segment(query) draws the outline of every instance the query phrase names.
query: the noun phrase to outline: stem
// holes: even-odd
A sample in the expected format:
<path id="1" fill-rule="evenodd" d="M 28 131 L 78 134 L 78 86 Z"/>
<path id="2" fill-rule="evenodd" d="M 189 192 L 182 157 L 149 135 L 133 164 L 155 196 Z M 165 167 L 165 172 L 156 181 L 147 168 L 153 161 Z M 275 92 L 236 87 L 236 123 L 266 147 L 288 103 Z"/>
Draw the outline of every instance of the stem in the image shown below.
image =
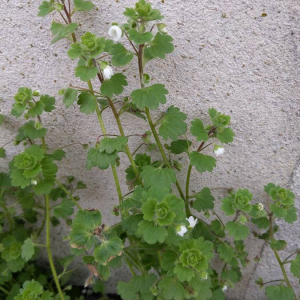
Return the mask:
<path id="1" fill-rule="evenodd" d="M 64 296 L 60 285 L 56 270 L 54 265 L 51 248 L 50 233 L 50 210 L 49 199 L 49 195 L 45 195 L 46 218 L 46 246 L 48 258 L 55 283 L 61 300 L 64 300 Z"/>
<path id="2" fill-rule="evenodd" d="M 286 263 L 288 259 L 294 255 L 299 253 L 299 250 L 298 250 L 294 252 L 284 259 L 283 263 Z"/>
<path id="3" fill-rule="evenodd" d="M 7 295 L 9 295 L 9 291 L 8 291 L 2 287 L 0 285 L 0 290 Z"/>
<path id="4" fill-rule="evenodd" d="M 72 195 L 63 185 L 60 181 L 56 179 L 56 182 L 59 186 L 69 197 L 77 207 L 80 210 L 82 210 L 82 208 L 76 200 Z"/>

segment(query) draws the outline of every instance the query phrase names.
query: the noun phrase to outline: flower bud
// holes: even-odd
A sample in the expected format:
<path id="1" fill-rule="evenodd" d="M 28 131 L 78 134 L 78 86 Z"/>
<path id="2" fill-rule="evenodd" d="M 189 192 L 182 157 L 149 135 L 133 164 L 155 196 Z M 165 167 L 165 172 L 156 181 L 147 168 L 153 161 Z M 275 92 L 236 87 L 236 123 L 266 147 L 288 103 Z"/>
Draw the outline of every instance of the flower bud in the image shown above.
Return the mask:
<path id="1" fill-rule="evenodd" d="M 113 68 L 112 70 L 111 66 L 107 65 L 103 70 L 103 74 L 105 79 L 109 79 L 113 76 L 114 72 L 113 74 Z"/>
<path id="2" fill-rule="evenodd" d="M 222 155 L 225 151 L 226 150 L 222 147 L 217 145 L 214 147 L 214 153 L 217 157 L 218 156 Z"/>
<path id="3" fill-rule="evenodd" d="M 111 26 L 108 32 L 108 35 L 115 41 L 119 41 L 122 36 L 122 30 L 119 26 L 115 25 Z"/>
<path id="4" fill-rule="evenodd" d="M 37 180 L 33 179 L 31 181 L 32 186 L 33 185 L 37 185 Z"/>
<path id="5" fill-rule="evenodd" d="M 244 215 L 242 215 L 239 217 L 239 221 L 242 225 L 243 224 L 247 223 L 248 220 L 247 219 Z"/>
<path id="6" fill-rule="evenodd" d="M 168 26 L 164 25 L 166 24 L 160 23 L 158 25 L 157 23 L 157 28 L 159 32 L 163 33 L 167 33 L 167 29 L 165 28 Z"/>
<path id="7" fill-rule="evenodd" d="M 33 96 L 39 96 L 40 94 L 40 90 L 34 90 L 33 92 Z"/>

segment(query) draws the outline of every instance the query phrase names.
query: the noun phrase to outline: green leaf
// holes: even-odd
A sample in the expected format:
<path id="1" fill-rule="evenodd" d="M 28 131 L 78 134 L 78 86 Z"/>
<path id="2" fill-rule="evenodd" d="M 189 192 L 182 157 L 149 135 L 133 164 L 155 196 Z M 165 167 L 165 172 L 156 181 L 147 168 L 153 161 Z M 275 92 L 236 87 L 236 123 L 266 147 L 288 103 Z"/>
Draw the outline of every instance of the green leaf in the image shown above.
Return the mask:
<path id="1" fill-rule="evenodd" d="M 187 118 L 185 114 L 181 112 L 179 108 L 177 108 L 172 105 L 168 110 L 161 121 L 161 125 L 159 129 L 159 134 L 166 140 L 169 138 L 176 141 L 180 135 L 182 135 L 186 132 L 187 128 L 187 124 L 184 122 Z"/>
<path id="2" fill-rule="evenodd" d="M 145 109 L 146 106 L 150 109 L 157 109 L 160 103 L 165 105 L 166 101 L 166 96 L 168 93 L 168 91 L 163 84 L 154 84 L 154 85 L 140 89 L 135 90 L 131 93 L 132 101 L 139 109 Z"/>
<path id="3" fill-rule="evenodd" d="M 126 78 L 126 76 L 120 73 L 118 73 L 114 75 L 108 80 L 105 80 L 102 84 L 100 90 L 103 95 L 108 97 L 111 98 L 114 94 L 117 95 L 121 94 L 125 88 L 123 87 L 128 85 Z"/>
<path id="4" fill-rule="evenodd" d="M 217 251 L 221 259 L 226 263 L 230 263 L 231 261 L 234 257 L 234 251 L 232 247 L 227 243 L 223 242 L 225 243 L 222 243 L 218 246 Z"/>
<path id="5" fill-rule="evenodd" d="M 202 154 L 198 152 L 194 151 L 195 152 L 190 153 L 190 162 L 192 166 L 195 166 L 196 170 L 201 173 L 205 172 L 206 171 L 212 172 L 214 167 L 216 166 L 216 159 L 213 157 Z"/>
<path id="6" fill-rule="evenodd" d="M 296 258 L 291 262 L 290 270 L 293 275 L 297 278 L 299 279 L 299 283 L 300 281 L 300 254 L 297 254 Z"/>
<path id="7" fill-rule="evenodd" d="M 74 213 L 74 208 L 73 210 L 74 205 L 73 201 L 70 199 L 63 199 L 61 203 L 57 206 L 54 208 L 53 213 L 56 218 L 66 218 L 70 216 Z"/>
<path id="8" fill-rule="evenodd" d="M 212 294 L 213 292 L 213 298 L 212 296 L 211 300 L 226 300 L 225 297 L 224 293 L 221 288 L 218 289 L 213 291 Z"/>
<path id="9" fill-rule="evenodd" d="M 22 252 L 21 253 L 22 258 L 25 259 L 26 262 L 30 260 L 33 256 L 35 252 L 35 246 L 31 239 L 29 238 L 27 238 L 24 242 L 21 249 Z"/>
<path id="10" fill-rule="evenodd" d="M 64 150 L 60 149 L 57 150 L 56 150 L 51 154 L 50 155 L 51 159 L 52 158 L 56 161 L 60 161 L 66 156 L 66 152 Z"/>
<path id="11" fill-rule="evenodd" d="M 75 68 L 75 76 L 80 78 L 82 81 L 86 82 L 96 77 L 98 70 L 96 66 L 84 66 L 80 65 Z"/>
<path id="12" fill-rule="evenodd" d="M 104 151 L 108 154 L 112 154 L 115 152 L 122 152 L 127 144 L 128 140 L 128 138 L 123 136 L 119 136 L 115 138 L 105 138 L 101 140 L 100 147 L 100 151 Z"/>
<path id="13" fill-rule="evenodd" d="M 234 215 L 235 213 L 235 209 L 233 208 L 233 204 L 231 199 L 229 198 L 226 198 L 222 199 L 222 201 L 221 210 L 228 216 Z"/>
<path id="14" fill-rule="evenodd" d="M 228 143 L 233 142 L 233 139 L 235 135 L 233 131 L 229 128 L 225 128 L 225 129 L 221 131 L 223 132 L 217 133 L 217 137 L 220 141 L 220 142 L 224 143 Z"/>
<path id="15" fill-rule="evenodd" d="M 185 299 L 186 293 L 184 286 L 179 282 L 177 278 L 167 277 L 165 277 L 159 282 L 158 287 L 162 290 L 163 298 L 164 299 L 169 300 L 173 299 L 176 300 L 180 300 Z"/>
<path id="16" fill-rule="evenodd" d="M 287 244 L 284 240 L 272 240 L 270 244 L 271 249 L 274 250 L 281 251 L 279 250 L 284 250 L 286 248 Z"/>
<path id="17" fill-rule="evenodd" d="M 168 168 L 155 168 L 152 166 L 145 166 L 140 174 L 142 179 L 144 179 L 144 184 L 146 188 L 151 187 L 153 186 L 158 188 L 166 189 L 170 189 L 172 184 L 176 182 L 176 177 L 175 173 L 172 169 Z"/>
<path id="18" fill-rule="evenodd" d="M 206 187 L 202 189 L 201 192 L 196 195 L 196 199 L 193 203 L 193 208 L 200 212 L 200 211 L 214 208 L 214 198 L 211 194 L 211 192 L 209 188 Z"/>
<path id="19" fill-rule="evenodd" d="M 135 43 L 139 45 L 147 43 L 151 41 L 153 37 L 153 34 L 151 32 L 147 32 L 141 33 L 139 32 L 135 29 L 130 29 L 128 30 L 129 38 L 130 40 L 135 42 Z"/>
<path id="20" fill-rule="evenodd" d="M 221 274 L 221 278 L 233 282 L 231 283 L 236 283 L 240 281 L 242 276 L 241 272 L 239 267 L 232 267 L 231 269 L 225 268 L 225 270 L 223 270 Z"/>
<path id="21" fill-rule="evenodd" d="M 283 207 L 279 207 L 275 204 L 273 202 L 270 206 L 271 213 L 272 211 L 274 215 L 277 218 L 285 218 L 287 215 L 287 209 L 286 209 Z"/>
<path id="22" fill-rule="evenodd" d="M 158 57 L 162 59 L 164 59 L 166 55 L 174 51 L 174 45 L 172 44 L 173 38 L 170 36 L 166 34 L 163 34 L 158 32 L 155 37 L 153 41 L 150 44 L 149 51 L 154 59 Z"/>
<path id="23" fill-rule="evenodd" d="M 4 148 L 0 148 L 0 158 L 5 158 L 6 154 L 6 150 Z"/>
<path id="24" fill-rule="evenodd" d="M 145 241 L 150 244 L 155 244 L 156 242 L 163 243 L 167 235 L 167 231 L 165 227 L 161 227 L 157 225 L 150 221 L 149 221 L 144 220 L 139 223 L 137 233 L 141 236 L 142 236 Z"/>
<path id="25" fill-rule="evenodd" d="M 100 212 L 96 210 L 92 211 L 86 210 L 80 210 L 76 215 L 73 221 L 71 226 L 72 230 L 70 234 L 70 242 L 72 247 L 78 247 L 80 248 L 84 246 L 88 249 L 92 247 L 94 243 L 97 239 L 93 234 L 95 229 L 101 225 L 102 220 L 102 216 Z"/>
<path id="26" fill-rule="evenodd" d="M 52 11 L 56 9 L 55 8 L 53 4 L 53 1 L 43 1 L 41 5 L 39 7 L 39 11 L 38 16 L 43 17 L 47 15 L 52 12 Z"/>
<path id="27" fill-rule="evenodd" d="M 127 50 L 122 44 L 118 43 L 113 45 L 112 46 L 109 52 L 112 56 L 111 60 L 113 65 L 116 66 L 123 66 L 128 64 L 129 63 L 130 63 L 134 56 L 134 54 Z"/>
<path id="28" fill-rule="evenodd" d="M 61 39 L 66 38 L 70 38 L 70 36 L 73 32 L 74 34 L 75 28 L 76 30 L 78 26 L 76 23 L 72 23 L 67 25 L 64 25 L 60 23 L 54 22 L 53 21 L 50 29 L 54 37 L 52 41 L 51 40 L 51 44 L 55 43 Z"/>
<path id="29" fill-rule="evenodd" d="M 34 121 L 30 121 L 26 123 L 25 123 L 22 127 L 24 135 L 29 138 L 33 140 L 39 138 L 41 138 L 45 136 L 47 132 L 47 129 L 45 128 L 36 128 L 35 122 Z"/>
<path id="30" fill-rule="evenodd" d="M 270 227 L 270 223 L 267 217 L 260 217 L 262 218 L 253 219 L 252 217 L 251 222 L 255 225 L 260 229 L 266 229 Z"/>
<path id="31" fill-rule="evenodd" d="M 297 220 L 297 209 L 295 207 L 291 207 L 291 208 L 287 210 L 287 214 L 284 218 L 284 220 L 288 223 L 292 224 L 293 223 Z"/>
<path id="32" fill-rule="evenodd" d="M 43 113 L 44 109 L 44 105 L 41 101 L 37 101 L 34 106 L 29 109 L 28 110 L 28 114 L 30 117 L 34 117 L 39 116 Z"/>
<path id="33" fill-rule="evenodd" d="M 102 241 L 102 244 L 96 247 L 94 251 L 94 256 L 97 261 L 101 264 L 105 265 L 112 259 L 116 256 L 120 256 L 122 253 L 124 247 L 123 243 L 121 239 L 117 237 L 114 237 L 110 239 L 105 241 Z"/>
<path id="34" fill-rule="evenodd" d="M 64 103 L 66 108 L 70 107 L 74 102 L 75 100 L 76 102 L 77 96 L 77 90 L 69 88 L 67 88 L 64 93 L 63 103 Z"/>
<path id="35" fill-rule="evenodd" d="M 225 229 L 227 230 L 229 235 L 233 237 L 234 237 L 235 240 L 242 240 L 246 239 L 249 234 L 250 231 L 248 227 L 247 226 L 236 222 L 231 221 L 227 223 L 226 224 Z"/>
<path id="36" fill-rule="evenodd" d="M 0 114 L 0 125 L 2 125 L 5 119 L 5 116 L 2 114 Z"/>
<path id="37" fill-rule="evenodd" d="M 265 293 L 268 298 L 268 300 L 293 300 L 295 297 L 292 289 L 286 286 L 282 285 L 279 285 L 275 286 L 270 286 L 266 287 L 265 292 Z"/>
<path id="38" fill-rule="evenodd" d="M 170 148 L 171 153 L 176 154 L 187 153 L 189 152 L 189 148 L 192 144 L 192 142 L 187 140 L 179 140 L 171 142 Z"/>
<path id="39" fill-rule="evenodd" d="M 40 97 L 40 101 L 44 104 L 44 111 L 49 112 L 53 111 L 55 108 L 54 103 L 55 105 L 55 98 L 53 97 L 48 96 L 50 95 L 43 95 Z"/>
<path id="40" fill-rule="evenodd" d="M 74 3 L 76 11 L 87 11 L 93 9 L 95 7 L 93 3 L 90 1 L 78 0 L 74 0 Z"/>
<path id="41" fill-rule="evenodd" d="M 191 134 L 197 138 L 197 141 L 202 141 L 206 142 L 209 138 L 207 130 L 205 129 L 203 124 L 201 120 L 200 119 L 196 119 L 191 122 L 191 126 L 190 130 Z"/>
<path id="42" fill-rule="evenodd" d="M 94 167 L 98 167 L 103 170 L 109 168 L 110 165 L 115 165 L 118 158 L 119 158 L 117 154 L 116 153 L 110 154 L 108 154 L 104 152 L 102 152 L 98 149 L 94 148 L 90 148 L 88 152 L 86 164 L 86 168 L 89 170 Z"/>
<path id="43" fill-rule="evenodd" d="M 96 105 L 95 96 L 91 94 L 88 92 L 83 92 L 79 95 L 77 104 L 80 106 L 80 111 L 88 115 L 95 112 L 96 108 Z"/>

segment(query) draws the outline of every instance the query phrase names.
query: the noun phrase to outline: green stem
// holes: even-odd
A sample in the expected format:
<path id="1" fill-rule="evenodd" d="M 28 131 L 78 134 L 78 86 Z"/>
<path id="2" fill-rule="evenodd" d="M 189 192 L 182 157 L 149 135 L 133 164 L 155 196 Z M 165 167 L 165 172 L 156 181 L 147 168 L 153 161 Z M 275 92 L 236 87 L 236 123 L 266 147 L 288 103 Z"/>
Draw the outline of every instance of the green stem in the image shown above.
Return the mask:
<path id="1" fill-rule="evenodd" d="M 2 287 L 0 285 L 0 290 L 7 295 L 9 295 L 9 291 L 8 291 Z"/>
<path id="2" fill-rule="evenodd" d="M 50 266 L 53 276 L 58 292 L 60 296 L 61 300 L 64 300 L 64 296 L 60 285 L 56 270 L 54 265 L 51 248 L 50 233 L 50 212 L 49 195 L 45 195 L 46 218 L 46 246 L 48 258 Z"/>
<path id="3" fill-rule="evenodd" d="M 82 208 L 78 202 L 72 195 L 63 185 L 60 181 L 56 179 L 56 182 L 58 185 L 69 197 L 77 207 L 80 210 L 82 210 Z"/>
<path id="4" fill-rule="evenodd" d="M 186 209 L 186 211 L 188 207 L 189 209 L 189 193 L 190 181 L 192 169 L 192 165 L 190 164 L 188 168 L 187 174 L 186 185 L 186 202 L 185 200 Z"/>

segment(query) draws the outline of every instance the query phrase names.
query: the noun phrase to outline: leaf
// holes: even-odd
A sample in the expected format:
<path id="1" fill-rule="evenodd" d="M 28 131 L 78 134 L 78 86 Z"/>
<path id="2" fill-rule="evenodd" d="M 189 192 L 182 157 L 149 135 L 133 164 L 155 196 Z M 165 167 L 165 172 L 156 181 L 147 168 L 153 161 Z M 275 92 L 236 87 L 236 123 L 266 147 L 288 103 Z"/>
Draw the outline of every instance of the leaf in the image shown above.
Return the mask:
<path id="1" fill-rule="evenodd" d="M 119 152 L 123 151 L 125 146 L 127 145 L 128 139 L 129 138 L 122 136 L 118 136 L 120 137 L 112 138 L 105 138 L 101 140 L 100 147 L 100 151 L 106 152 L 107 154 L 111 154 L 115 152 Z"/>
<path id="2" fill-rule="evenodd" d="M 232 267 L 231 269 L 225 268 L 225 270 L 223 270 L 221 274 L 221 278 L 233 282 L 231 283 L 236 283 L 240 281 L 242 276 L 241 272 L 239 267 Z"/>
<path id="3" fill-rule="evenodd" d="M 190 162 L 192 166 L 195 166 L 196 170 L 201 173 L 205 172 L 206 171 L 212 172 L 214 167 L 216 166 L 216 159 L 210 156 L 205 155 L 195 151 L 191 153 L 190 154 Z"/>
<path id="4" fill-rule="evenodd" d="M 56 150 L 51 154 L 50 155 L 51 159 L 52 158 L 56 161 L 60 161 L 66 156 L 66 152 L 64 150 L 60 149 L 57 150 Z"/>
<path id="5" fill-rule="evenodd" d="M 24 242 L 21 249 L 22 252 L 21 253 L 22 258 L 25 259 L 26 262 L 30 260 L 33 256 L 35 252 L 34 245 L 34 244 L 30 238 L 27 238 Z"/>
<path id="6" fill-rule="evenodd" d="M 270 206 L 271 213 L 272 211 L 274 215 L 277 218 L 285 218 L 287 215 L 287 209 L 286 209 L 283 207 L 279 207 L 275 204 L 273 202 Z"/>
<path id="7" fill-rule="evenodd" d="M 113 65 L 116 66 L 123 66 L 129 63 L 130 63 L 134 56 L 134 54 L 127 50 L 122 44 L 118 43 L 113 45 L 112 46 L 109 52 L 112 56 L 111 60 Z"/>
<path id="8" fill-rule="evenodd" d="M 70 199 L 63 199 L 61 203 L 59 205 L 54 208 L 53 213 L 56 218 L 65 218 L 65 219 L 70 216 L 74 213 L 74 208 L 73 210 L 74 205 L 73 201 Z"/>
<path id="9" fill-rule="evenodd" d="M 224 143 L 228 143 L 233 142 L 233 139 L 235 135 L 233 131 L 229 128 L 225 128 L 222 132 L 218 133 L 217 132 L 217 137 L 220 141 L 220 142 Z"/>
<path id="10" fill-rule="evenodd" d="M 74 0 L 74 3 L 76 11 L 87 11 L 93 9 L 95 7 L 93 3 L 90 1 L 78 0 Z"/>
<path id="11" fill-rule="evenodd" d="M 37 101 L 34 106 L 29 109 L 28 110 L 28 115 L 31 117 L 39 116 L 43 113 L 44 109 L 44 105 L 41 101 Z"/>
<path id="12" fill-rule="evenodd" d="M 141 33 L 139 32 L 135 29 L 130 29 L 128 30 L 129 38 L 130 40 L 135 42 L 135 43 L 139 45 L 147 43 L 151 41 L 153 37 L 153 34 L 151 32 L 147 32 Z"/>
<path id="13" fill-rule="evenodd" d="M 5 116 L 2 114 L 0 114 L 0 125 L 2 125 L 5 119 Z"/>
<path id="14" fill-rule="evenodd" d="M 94 167 L 98 167 L 103 170 L 109 168 L 110 165 L 115 165 L 118 158 L 119 158 L 117 154 L 116 153 L 110 154 L 108 154 L 104 152 L 102 152 L 98 149 L 94 148 L 90 148 L 88 152 L 86 164 L 86 168 L 89 170 Z"/>
<path id="15" fill-rule="evenodd" d="M 193 203 L 193 208 L 200 212 L 203 210 L 212 209 L 214 208 L 214 198 L 211 194 L 211 192 L 209 188 L 206 187 L 202 189 L 201 192 L 196 195 L 196 199 Z"/>
<path id="16" fill-rule="evenodd" d="M 168 54 L 174 51 L 174 47 L 172 43 L 173 39 L 172 37 L 166 34 L 163 34 L 158 32 L 155 37 L 153 41 L 150 44 L 149 51 L 154 59 L 158 57 L 162 59 L 164 59 L 166 54 Z"/>
<path id="17" fill-rule="evenodd" d="M 234 257 L 234 251 L 232 247 L 227 243 L 222 243 L 218 246 L 217 251 L 221 259 L 226 263 L 230 263 L 231 261 Z"/>
<path id="18" fill-rule="evenodd" d="M 180 109 L 175 107 L 172 105 L 164 116 L 161 122 L 161 125 L 159 129 L 159 134 L 166 140 L 169 138 L 176 141 L 180 135 L 182 135 L 186 132 L 187 128 L 187 124 L 183 121 L 185 121 L 187 117 L 184 113 L 180 112 Z"/>
<path id="19" fill-rule="evenodd" d="M 88 92 L 83 92 L 79 95 L 77 104 L 80 106 L 80 111 L 85 114 L 88 115 L 95 112 L 96 108 L 96 105 L 95 96 L 91 94 Z"/>
<path id="20" fill-rule="evenodd" d="M 55 8 L 52 3 L 52 1 L 43 1 L 41 5 L 39 7 L 39 11 L 38 16 L 43 17 L 44 17 L 50 13 L 54 10 L 55 10 Z"/>
<path id="21" fill-rule="evenodd" d="M 138 228 L 137 233 L 141 236 L 142 236 L 145 241 L 150 244 L 155 244 L 156 242 L 163 243 L 167 235 L 167 231 L 165 227 L 161 227 L 157 225 L 150 221 L 143 220 L 138 224 Z"/>
<path id="22" fill-rule="evenodd" d="M 40 101 L 44 104 L 44 111 L 49 112 L 53 111 L 55 108 L 54 103 L 55 105 L 55 98 L 53 97 L 48 96 L 50 95 L 43 95 L 40 97 Z"/>
<path id="23" fill-rule="evenodd" d="M 153 186 L 158 188 L 169 189 L 171 188 L 172 183 L 176 183 L 176 177 L 175 173 L 172 169 L 168 168 L 155 168 L 152 166 L 145 166 L 140 174 L 142 179 L 144 179 L 144 184 L 146 188 Z"/>
<path id="24" fill-rule="evenodd" d="M 292 224 L 293 223 L 297 220 L 297 209 L 295 207 L 291 207 L 291 208 L 287 210 L 287 214 L 284 218 L 284 220 L 288 223 Z"/>
<path id="25" fill-rule="evenodd" d="M 227 223 L 226 224 L 225 229 L 227 230 L 229 235 L 233 237 L 234 237 L 235 240 L 242 240 L 246 239 L 249 234 L 250 231 L 248 227 L 247 226 L 236 222 L 231 221 Z"/>
<path id="26" fill-rule="evenodd" d="M 86 210 L 80 210 L 76 215 L 73 221 L 71 226 L 72 230 L 70 234 L 70 242 L 72 247 L 84 247 L 88 249 L 92 247 L 94 243 L 97 239 L 93 234 L 95 229 L 101 225 L 102 221 L 102 216 L 100 211 L 91 211 L 84 209 Z"/>
<path id="27" fill-rule="evenodd" d="M 64 93 L 63 103 L 64 103 L 66 108 L 70 107 L 74 102 L 75 100 L 76 102 L 77 96 L 77 90 L 69 88 L 67 88 Z"/>
<path id="28" fill-rule="evenodd" d="M 36 128 L 35 123 L 34 121 L 29 121 L 22 126 L 23 132 L 26 137 L 28 137 L 33 140 L 39 138 L 41 138 L 45 136 L 47 132 L 47 129 L 45 128 Z"/>
<path id="29" fill-rule="evenodd" d="M 162 257 L 161 266 L 163 270 L 168 271 L 174 269 L 175 265 L 175 262 L 178 258 L 178 254 L 175 252 L 171 250 L 166 250 L 166 251 L 162 253 L 163 259 Z"/>
<path id="30" fill-rule="evenodd" d="M 213 298 L 212 296 L 211 300 L 226 300 L 225 297 L 224 293 L 221 288 L 215 290 L 211 293 L 213 293 Z"/>
<path id="31" fill-rule="evenodd" d="M 80 65 L 75 68 L 75 76 L 80 78 L 82 81 L 86 82 L 96 77 L 98 70 L 96 66 L 84 66 Z"/>
<path id="32" fill-rule="evenodd" d="M 0 158 L 4 158 L 6 155 L 6 150 L 4 148 L 0 148 Z"/>
<path id="33" fill-rule="evenodd" d="M 280 285 L 276 285 L 278 286 L 270 286 L 266 287 L 265 292 L 265 293 L 268 298 L 268 300 L 293 300 L 295 297 L 292 289 L 286 286 Z"/>
<path id="34" fill-rule="evenodd" d="M 293 275 L 297 278 L 299 279 L 299 283 L 300 281 L 300 254 L 297 254 L 296 258 L 291 262 L 290 270 Z"/>
<path id="35" fill-rule="evenodd" d="M 252 217 L 251 222 L 255 225 L 260 229 L 266 229 L 270 227 L 270 223 L 267 217 L 260 217 L 262 218 L 253 219 Z"/>
<path id="36" fill-rule="evenodd" d="M 123 243 L 121 239 L 117 237 L 114 237 L 110 239 L 105 241 L 102 241 L 102 244 L 96 247 L 94 251 L 94 256 L 97 261 L 101 264 L 105 265 L 112 259 L 116 256 L 120 256 L 122 253 L 124 247 Z"/>
<path id="37" fill-rule="evenodd" d="M 159 282 L 158 287 L 162 290 L 163 298 L 164 299 L 169 300 L 173 299 L 176 300 L 180 300 L 185 299 L 186 292 L 184 287 L 183 286 L 177 279 L 178 278 L 167 277 L 165 277 Z"/>
<path id="38" fill-rule="evenodd" d="M 187 140 L 179 140 L 171 142 L 170 148 L 171 153 L 176 154 L 180 154 L 185 152 L 187 153 L 189 152 L 189 148 L 192 144 L 192 142 Z"/>
<path id="39" fill-rule="evenodd" d="M 78 25 L 79 24 L 73 23 L 66 25 L 64 25 L 60 23 L 54 22 L 53 21 L 50 29 L 54 37 L 52 41 L 51 40 L 51 44 L 55 43 L 61 39 L 65 38 L 69 38 L 72 33 L 74 33 L 75 29 L 77 29 Z"/>
<path id="40" fill-rule="evenodd" d="M 123 87 L 128 85 L 126 78 L 126 76 L 120 73 L 118 73 L 114 75 L 108 80 L 105 80 L 102 84 L 100 90 L 103 95 L 108 97 L 111 98 L 114 94 L 117 95 L 121 94 L 125 88 Z"/>
<path id="41" fill-rule="evenodd" d="M 191 134 L 197 138 L 197 141 L 202 141 L 206 142 L 209 138 L 207 131 L 204 127 L 204 126 L 201 120 L 200 119 L 196 119 L 191 122 L 192 125 L 190 129 Z"/>
<path id="42" fill-rule="evenodd" d="M 154 109 L 158 108 L 159 104 L 165 104 L 166 102 L 166 96 L 168 93 L 168 91 L 163 84 L 154 84 L 154 85 L 133 91 L 131 94 L 132 102 L 140 109 L 145 109 L 146 106 L 150 109 Z"/>

